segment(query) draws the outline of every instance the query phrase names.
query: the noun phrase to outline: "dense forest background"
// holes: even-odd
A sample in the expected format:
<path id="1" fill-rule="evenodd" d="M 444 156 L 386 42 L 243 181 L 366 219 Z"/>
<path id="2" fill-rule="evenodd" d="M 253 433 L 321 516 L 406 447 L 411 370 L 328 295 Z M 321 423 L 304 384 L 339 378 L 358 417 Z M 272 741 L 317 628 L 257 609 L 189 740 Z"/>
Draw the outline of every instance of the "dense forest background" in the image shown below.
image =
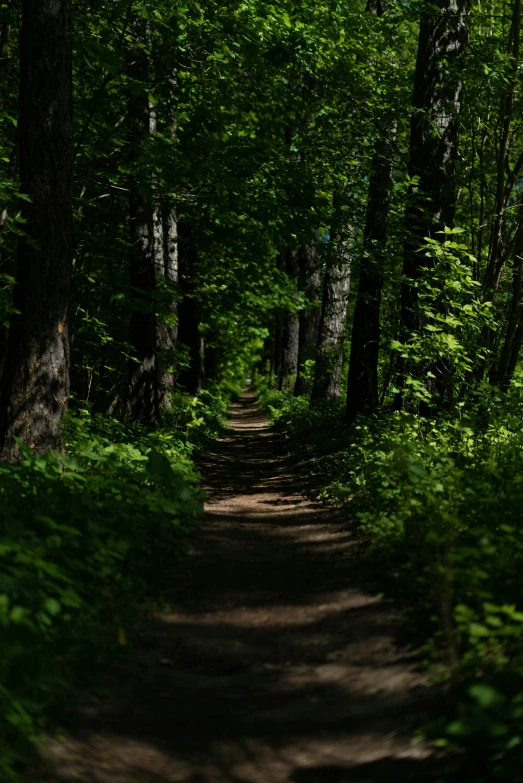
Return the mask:
<path id="1" fill-rule="evenodd" d="M 521 349 L 523 342 L 523 100 L 520 0 L 369 0 L 280 2 L 191 0 L 17 0 L 0 3 L 0 233 L 0 449 L 0 627 L 0 734 L 2 779 L 10 780 L 44 723 L 77 688 L 85 656 L 104 667 L 114 648 L 125 647 L 138 599 L 163 601 L 168 592 L 161 563 L 183 554 L 191 521 L 201 510 L 200 480 L 190 456 L 221 428 L 228 401 L 249 376 L 291 446 L 309 453 L 324 494 L 348 509 L 372 541 L 371 558 L 390 574 L 388 589 L 415 607 L 428 657 L 450 689 L 452 710 L 432 732 L 440 746 L 474 747 L 473 755 L 499 779 L 519 780 L 523 750 L 523 612 L 521 518 L 523 455 Z"/>

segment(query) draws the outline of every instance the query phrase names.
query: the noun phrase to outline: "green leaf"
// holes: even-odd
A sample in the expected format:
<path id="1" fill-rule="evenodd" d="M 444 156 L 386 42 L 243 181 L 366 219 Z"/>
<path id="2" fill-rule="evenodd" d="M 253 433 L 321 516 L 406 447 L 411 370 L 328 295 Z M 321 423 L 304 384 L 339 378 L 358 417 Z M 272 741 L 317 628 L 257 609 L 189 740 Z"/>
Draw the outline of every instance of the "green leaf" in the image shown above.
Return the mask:
<path id="1" fill-rule="evenodd" d="M 486 684 L 478 683 L 478 684 L 471 686 L 468 691 L 469 695 L 477 702 L 480 707 L 487 709 L 503 703 L 505 699 L 503 695 L 493 687 Z"/>

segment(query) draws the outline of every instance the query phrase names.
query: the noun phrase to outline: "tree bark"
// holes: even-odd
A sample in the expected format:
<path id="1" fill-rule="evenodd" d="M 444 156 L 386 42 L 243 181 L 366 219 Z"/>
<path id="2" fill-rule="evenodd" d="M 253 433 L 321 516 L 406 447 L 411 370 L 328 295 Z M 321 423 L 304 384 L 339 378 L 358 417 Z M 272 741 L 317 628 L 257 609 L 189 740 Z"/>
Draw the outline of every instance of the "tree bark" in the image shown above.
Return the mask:
<path id="1" fill-rule="evenodd" d="M 295 395 L 302 395 L 311 392 L 311 384 L 304 375 L 304 366 L 306 361 L 315 359 L 319 334 L 319 326 L 321 314 L 320 300 L 321 292 L 321 279 L 316 247 L 311 245 L 303 245 L 299 252 L 300 287 L 304 292 L 307 302 L 307 307 L 299 312 L 299 332 L 297 370 L 296 382 L 294 391 Z"/>
<path id="2" fill-rule="evenodd" d="M 167 195 L 160 198 L 158 205 L 159 219 L 161 223 L 161 235 L 162 247 L 156 261 L 157 277 L 162 279 L 164 285 L 163 310 L 165 315 L 157 318 L 157 404 L 159 410 L 172 408 L 170 393 L 174 390 L 174 376 L 175 354 L 177 339 L 177 325 L 176 321 L 178 306 L 174 288 L 178 283 L 179 274 L 178 265 L 178 230 L 176 209 L 171 197 Z M 176 107 L 177 85 L 176 70 L 170 68 L 168 73 L 161 74 L 161 55 L 157 54 L 156 59 L 160 72 L 156 78 L 163 78 L 169 86 L 165 102 L 167 131 L 173 144 L 176 140 L 177 130 L 177 118 Z"/>
<path id="3" fill-rule="evenodd" d="M 0 26 L 0 85 L 3 85 L 6 78 L 9 61 L 9 46 L 11 29 L 11 25 L 8 21 L 3 21 Z M 4 6 L 4 2 L 0 2 L 0 10 L 2 10 Z"/>
<path id="4" fill-rule="evenodd" d="M 143 43 L 148 39 L 146 23 L 135 22 L 133 31 L 138 44 L 130 56 L 128 75 L 131 82 L 128 103 L 129 131 L 129 152 L 136 171 L 130 177 L 130 197 L 129 206 L 131 249 L 130 258 L 130 283 L 132 303 L 129 340 L 134 354 L 129 363 L 127 406 L 131 414 L 141 423 L 152 425 L 157 415 L 156 370 L 155 253 L 161 245 L 158 233 L 158 214 L 154 214 L 152 198 L 144 195 L 144 187 L 136 168 L 136 163 L 142 155 L 151 131 L 150 105 L 147 93 L 147 84 L 149 76 L 148 54 Z"/>
<path id="5" fill-rule="evenodd" d="M 522 324 L 523 304 L 522 300 L 523 248 L 523 225 L 520 224 L 516 237 L 515 253 L 512 276 L 512 295 L 510 299 L 510 307 L 508 315 L 506 332 L 501 352 L 497 366 L 493 367 L 490 374 L 490 382 L 496 384 L 505 389 L 509 387 L 519 356 L 522 338 Z"/>
<path id="6" fill-rule="evenodd" d="M 370 413 L 376 411 L 379 405 L 378 390 L 378 370 L 380 331 L 380 314 L 388 220 L 392 183 L 392 158 L 395 130 L 393 126 L 383 124 L 381 135 L 376 145 L 371 168 L 364 234 L 364 246 L 363 261 L 360 271 L 355 309 L 353 320 L 347 394 L 347 419 L 352 422 L 359 413 Z M 366 11 L 380 17 L 386 10 L 386 0 L 368 0 Z"/>
<path id="7" fill-rule="evenodd" d="M 335 227 L 331 230 L 332 254 L 325 271 L 323 289 L 323 299 L 319 330 L 319 334 L 312 394 L 312 400 L 318 401 L 341 396 L 341 375 L 343 352 L 343 343 L 347 314 L 347 307 L 350 289 L 350 277 L 351 257 L 347 254 L 346 246 L 339 229 Z"/>
<path id="8" fill-rule="evenodd" d="M 387 0 L 368 0 L 366 10 L 376 16 L 380 16 L 384 14 L 387 9 Z"/>
<path id="9" fill-rule="evenodd" d="M 363 263 L 360 272 L 357 297 L 353 321 L 347 392 L 347 419 L 352 422 L 358 414 L 375 412 L 378 407 L 378 370 L 380 331 L 380 313 L 388 219 L 392 182 L 392 136 L 390 128 L 385 130 L 382 139 L 378 142 L 372 165 L 365 223 Z"/>
<path id="10" fill-rule="evenodd" d="M 201 394 L 205 374 L 204 353 L 204 341 L 199 329 L 200 321 L 200 308 L 197 297 L 196 275 L 198 258 L 193 231 L 190 226 L 183 222 L 178 224 L 179 240 L 178 246 L 179 268 L 179 280 L 183 296 L 178 306 L 178 345 L 185 346 L 187 363 L 177 376 L 177 383 L 190 394 L 194 396 Z"/>
<path id="11" fill-rule="evenodd" d="M 436 238 L 445 227 L 453 224 L 456 199 L 456 165 L 458 153 L 460 100 L 462 88 L 459 59 L 465 52 L 468 40 L 467 17 L 470 0 L 437 0 L 425 11 L 420 26 L 415 76 L 409 152 L 408 176 L 418 178 L 418 194 L 410 187 L 405 219 L 406 240 L 404 249 L 401 306 L 402 338 L 406 342 L 412 332 L 422 331 L 423 323 L 416 283 L 429 260 L 417 250 L 426 237 Z M 403 386 L 407 365 L 401 362 L 398 385 Z M 396 398 L 396 407 L 402 407 L 403 397 L 401 390 Z"/>
<path id="12" fill-rule="evenodd" d="M 279 387 L 283 364 L 283 346 L 284 324 L 284 314 L 281 310 L 277 310 L 274 319 L 274 333 L 272 365 L 272 373 L 271 382 Z M 286 264 L 286 253 L 283 251 L 277 255 L 276 261 L 276 265 L 279 272 L 284 273 Z"/>
<path id="13" fill-rule="evenodd" d="M 6 361 L 0 387 L 0 443 L 3 458 L 12 460 L 19 456 L 19 449 L 12 436 L 16 436 L 38 453 L 60 445 L 60 423 L 69 398 L 69 360 L 68 305 L 70 296 L 73 245 L 72 230 L 72 176 L 73 154 L 72 129 L 72 19 L 70 0 L 23 0 L 20 45 L 20 111 L 19 126 L 21 191 L 30 197 L 31 202 L 24 203 L 22 214 L 27 223 L 27 237 L 20 241 L 17 259 L 17 283 L 13 300 L 20 313 L 12 318 Z"/>
<path id="14" fill-rule="evenodd" d="M 157 404 L 159 410 L 172 408 L 169 394 L 174 388 L 174 376 L 173 372 L 174 356 L 177 340 L 177 325 L 170 323 L 160 317 L 157 320 L 157 338 L 156 342 L 157 358 Z M 162 247 L 161 255 L 156 258 L 156 276 L 164 279 L 168 287 L 178 283 L 178 229 L 175 209 L 171 204 L 165 204 L 161 210 L 162 231 L 161 229 Z M 174 319 L 177 315 L 177 300 L 171 295 L 168 305 L 169 316 Z"/>
<path id="15" fill-rule="evenodd" d="M 282 348 L 282 363 L 280 372 L 279 387 L 282 390 L 289 391 L 294 389 L 298 368 L 299 332 L 299 315 L 297 311 L 286 311 L 284 315 L 283 325 Z M 289 277 L 297 282 L 299 271 L 298 251 L 287 249 L 284 256 L 285 260 L 285 270 Z"/>
<path id="16" fill-rule="evenodd" d="M 523 155 L 515 164 L 511 171 L 510 160 L 511 142 L 513 135 L 513 124 L 514 106 L 518 85 L 520 62 L 519 58 L 521 25 L 521 0 L 514 0 L 512 18 L 508 43 L 508 51 L 512 61 L 512 72 L 511 77 L 502 93 L 500 102 L 499 131 L 499 144 L 496 157 L 497 172 L 494 211 L 494 223 L 492 228 L 488 262 L 483 282 L 484 290 L 483 300 L 492 301 L 499 286 L 504 265 L 507 260 L 506 235 L 506 210 L 512 190 L 519 176 L 523 163 Z"/>

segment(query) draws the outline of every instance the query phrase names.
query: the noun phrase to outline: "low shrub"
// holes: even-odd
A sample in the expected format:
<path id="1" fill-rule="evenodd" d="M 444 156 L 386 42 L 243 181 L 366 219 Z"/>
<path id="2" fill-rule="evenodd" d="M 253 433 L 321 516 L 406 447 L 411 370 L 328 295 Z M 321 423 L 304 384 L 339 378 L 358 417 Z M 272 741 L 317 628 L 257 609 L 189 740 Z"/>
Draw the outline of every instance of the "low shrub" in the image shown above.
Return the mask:
<path id="1" fill-rule="evenodd" d="M 2 651 L 0 658 L 0 780 L 17 780 L 16 765 L 26 757 L 45 723 L 71 701 L 98 668 L 125 648 L 140 604 L 165 604 L 173 594 L 176 560 L 185 553 L 190 525 L 202 510 L 202 494 L 198 487 L 200 477 L 191 459 L 197 440 L 222 428 L 226 399 L 215 391 L 195 400 L 186 396 L 176 401 L 163 429 L 152 431 L 138 425 L 83 411 L 69 415 L 65 429 L 66 452 L 37 455 L 22 446 L 23 458 L 17 465 L 0 464 L 0 622 Z"/>
<path id="2" fill-rule="evenodd" d="M 269 392 L 262 398 L 276 425 L 283 428 L 291 446 L 308 451 L 323 486 L 323 494 L 342 505 L 370 539 L 369 559 L 379 562 L 388 589 L 401 595 L 403 601 L 417 610 L 418 624 L 434 674 L 450 682 L 455 711 L 433 728 L 432 735 L 440 745 L 456 745 L 470 749 L 467 759 L 479 759 L 488 772 L 484 779 L 520 780 L 523 768 L 523 581 L 523 539 L 521 535 L 523 499 L 523 411 L 517 388 L 504 396 L 501 406 L 498 391 L 483 388 L 479 401 L 462 416 L 460 405 L 453 414 L 426 419 L 412 414 L 386 412 L 357 422 L 350 428 L 346 427 L 338 404 L 313 408 L 305 398 L 294 399 L 288 394 Z"/>

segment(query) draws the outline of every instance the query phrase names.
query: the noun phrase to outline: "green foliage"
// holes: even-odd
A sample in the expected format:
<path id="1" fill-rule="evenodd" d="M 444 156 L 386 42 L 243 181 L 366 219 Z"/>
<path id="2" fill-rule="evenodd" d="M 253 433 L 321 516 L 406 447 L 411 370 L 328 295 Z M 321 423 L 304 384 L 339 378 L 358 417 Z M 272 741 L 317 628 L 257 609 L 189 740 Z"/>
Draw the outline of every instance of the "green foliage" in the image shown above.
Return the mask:
<path id="1" fill-rule="evenodd" d="M 253 367 L 267 363 L 276 318 L 307 305 L 297 280 L 275 268 L 278 251 L 316 243 L 338 220 L 341 236 L 349 236 L 354 291 L 360 270 L 368 263 L 383 277 L 380 360 L 381 413 L 343 428 L 344 401 L 334 399 L 321 406 L 273 389 L 274 379 L 256 378 L 262 402 L 280 428 L 307 453 L 329 496 L 345 506 L 374 542 L 371 554 L 389 566 L 395 589 L 419 608 L 420 628 L 462 687 L 464 716 L 440 728 L 440 739 L 483 748 L 498 775 L 509 780 L 519 758 L 523 596 L 518 578 L 523 554 L 520 542 L 522 389 L 517 380 L 507 393 L 490 384 L 506 337 L 513 341 L 520 320 L 521 194 L 521 81 L 509 29 L 514 3 L 498 0 L 471 4 L 470 43 L 462 74 L 457 216 L 465 231 L 446 229 L 443 243 L 428 239 L 415 287 L 420 327 L 402 335 L 398 321 L 406 194 L 420 184 L 406 172 L 417 30 L 427 2 L 391 3 L 382 18 L 368 13 L 362 0 L 311 2 L 244 0 L 193 2 L 106 0 L 73 0 L 75 165 L 74 198 L 75 250 L 71 312 L 73 413 L 66 422 L 66 453 L 36 457 L 26 449 L 20 466 L 0 465 L 0 614 L 5 654 L 0 661 L 0 745 L 21 748 L 78 680 L 82 660 L 100 660 L 124 639 L 137 601 L 165 598 L 165 572 L 183 551 L 187 530 L 201 502 L 190 455 L 223 428 L 227 402 Z M 143 198 L 167 203 L 193 232 L 197 258 L 190 297 L 198 307 L 209 381 L 199 398 L 176 389 L 155 433 L 125 421 L 125 380 L 132 354 L 128 331 L 131 311 L 138 306 L 129 285 L 129 183 Z M 2 153 L 0 160 L 1 241 L 0 312 L 4 343 L 11 316 L 16 244 L 31 229 L 22 223 L 16 174 L 19 4 L 1 7 L 0 22 L 12 24 L 8 61 L 1 85 Z M 394 137 L 392 191 L 386 248 L 365 242 L 365 215 L 371 162 L 384 129 Z M 146 96 L 154 108 L 157 130 L 135 151 L 129 138 L 128 101 L 134 95 Z M 173 329 L 184 294 L 179 284 L 161 279 L 143 307 L 153 304 L 157 318 Z M 188 346 L 179 345 L 161 358 L 179 376 L 188 360 Z M 131 78 L 128 65 L 138 51 L 148 61 L 149 79 Z M 329 242 L 318 252 L 320 276 L 342 243 Z M 495 292 L 481 285 L 490 263 L 502 263 Z M 408 414 L 388 411 L 400 380 Z M 15 751 L 0 752 L 0 777 L 8 779 Z M 421 406 L 438 416 L 431 421 L 416 416 Z M 397 379 L 398 357 L 407 370 Z"/>
<path id="2" fill-rule="evenodd" d="M 190 448 L 180 434 L 171 429 L 152 431 L 99 415 L 69 415 L 66 426 L 67 453 L 38 456 L 23 446 L 23 459 L 18 465 L 0 465 L 0 623 L 2 630 L 2 655 L 0 661 L 0 736 L 2 781 L 11 779 L 15 759 L 27 756 L 28 744 L 39 734 L 44 720 L 72 699 L 73 693 L 126 643 L 141 604 L 167 601 L 173 592 L 176 560 L 185 552 L 191 523 L 201 513 L 202 495 L 197 486 L 199 477 L 189 457 Z"/>
<path id="3" fill-rule="evenodd" d="M 428 258 L 428 265 L 421 269 L 419 278 L 411 283 L 418 293 L 417 316 L 422 326 L 421 330 L 410 333 L 407 343 L 392 340 L 392 347 L 407 363 L 409 371 L 405 378 L 405 398 L 427 402 L 436 408 L 445 405 L 452 407 L 466 396 L 475 385 L 474 368 L 488 359 L 489 354 L 482 344 L 482 336 L 486 330 L 496 331 L 497 326 L 492 314 L 492 303 L 481 298 L 480 284 L 473 278 L 473 269 L 476 259 L 468 251 L 466 245 L 448 238 L 441 242 L 427 238 L 427 244 L 419 250 Z M 460 228 L 446 229 L 445 236 L 464 233 Z"/>
<path id="4" fill-rule="evenodd" d="M 325 495 L 343 506 L 370 538 L 369 564 L 378 562 L 386 588 L 417 609 L 418 627 L 438 678 L 450 676 L 459 682 L 460 718 L 448 718 L 432 730 L 441 743 L 464 745 L 471 750 L 470 760 L 480 752 L 483 764 L 496 771 L 497 779 L 511 780 L 523 762 L 521 692 L 523 688 L 523 592 L 520 576 L 523 565 L 523 547 L 520 534 L 523 461 L 522 405 L 518 389 L 504 397 L 501 409 L 497 392 L 483 385 L 481 403 L 458 407 L 457 417 L 442 415 L 432 421 L 407 413 L 384 413 L 345 429 L 339 404 L 326 408 L 310 407 L 307 400 L 279 392 L 267 392 L 261 397 L 278 425 L 284 429 L 291 445 L 313 458 L 312 469 Z"/>

